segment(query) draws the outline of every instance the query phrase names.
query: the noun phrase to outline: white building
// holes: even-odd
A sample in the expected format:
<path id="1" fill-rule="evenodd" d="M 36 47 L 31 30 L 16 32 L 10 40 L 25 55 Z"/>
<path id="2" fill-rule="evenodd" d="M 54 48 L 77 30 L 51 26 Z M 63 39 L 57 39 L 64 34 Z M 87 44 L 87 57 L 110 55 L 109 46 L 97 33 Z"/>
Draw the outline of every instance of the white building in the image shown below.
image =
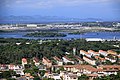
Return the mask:
<path id="1" fill-rule="evenodd" d="M 69 58 L 67 56 L 63 56 L 65 57 L 62 57 L 64 63 L 66 63 L 66 64 L 70 62 L 70 63 L 74 64 L 74 61 L 73 61 Z"/>
<path id="2" fill-rule="evenodd" d="M 100 50 L 99 49 L 99 53 L 104 56 L 107 56 L 108 54 L 106 51 Z"/>
<path id="3" fill-rule="evenodd" d="M 87 52 L 83 50 L 80 50 L 80 54 L 84 55 L 91 58 L 92 54 Z"/>
<path id="4" fill-rule="evenodd" d="M 88 63 L 92 65 L 96 65 L 96 61 L 86 56 L 83 56 L 83 60 L 84 60 Z"/>
<path id="5" fill-rule="evenodd" d="M 22 65 L 24 68 L 27 63 L 27 59 L 26 58 L 22 58 Z"/>
<path id="6" fill-rule="evenodd" d="M 63 61 L 57 57 L 56 56 L 52 58 L 55 60 L 56 60 L 58 66 L 59 64 L 60 66 L 63 65 Z"/>
<path id="7" fill-rule="evenodd" d="M 88 54 L 89 53 L 93 56 L 99 56 L 100 54 L 99 53 L 92 50 L 88 50 Z"/>
<path id="8" fill-rule="evenodd" d="M 63 80 L 78 80 L 78 78 L 77 74 L 69 73 L 65 73 L 67 74 L 64 74 Z"/>

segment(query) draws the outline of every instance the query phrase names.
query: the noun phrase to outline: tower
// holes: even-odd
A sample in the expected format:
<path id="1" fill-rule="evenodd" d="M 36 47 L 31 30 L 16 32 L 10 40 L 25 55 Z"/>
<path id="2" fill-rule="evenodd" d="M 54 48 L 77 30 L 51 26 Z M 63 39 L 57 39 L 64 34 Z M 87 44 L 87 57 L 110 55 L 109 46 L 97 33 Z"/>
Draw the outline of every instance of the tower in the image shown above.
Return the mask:
<path id="1" fill-rule="evenodd" d="M 73 55 L 76 55 L 76 48 L 74 46 L 73 51 Z"/>

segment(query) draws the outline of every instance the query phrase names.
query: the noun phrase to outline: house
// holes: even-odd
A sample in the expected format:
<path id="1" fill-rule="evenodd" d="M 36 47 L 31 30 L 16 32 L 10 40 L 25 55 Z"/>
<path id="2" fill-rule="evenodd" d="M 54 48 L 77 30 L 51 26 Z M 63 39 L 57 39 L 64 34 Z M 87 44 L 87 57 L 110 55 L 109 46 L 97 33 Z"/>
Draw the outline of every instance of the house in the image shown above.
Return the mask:
<path id="1" fill-rule="evenodd" d="M 56 60 L 56 61 L 58 65 L 63 65 L 63 61 L 56 56 L 52 58 L 55 60 Z"/>
<path id="2" fill-rule="evenodd" d="M 65 57 L 62 57 L 64 63 L 66 63 L 66 64 L 70 62 L 70 63 L 74 64 L 74 61 L 67 57 L 68 56 L 63 56 Z"/>
<path id="3" fill-rule="evenodd" d="M 55 80 L 62 80 L 60 76 L 61 75 L 54 73 L 56 74 L 53 74 L 52 78 Z"/>
<path id="4" fill-rule="evenodd" d="M 89 53 L 83 50 L 80 50 L 80 55 L 81 53 L 84 57 L 84 55 L 91 58 L 91 53 Z"/>
<path id="5" fill-rule="evenodd" d="M 88 54 L 89 53 L 93 56 L 99 56 L 100 54 L 99 53 L 92 50 L 88 50 Z"/>
<path id="6" fill-rule="evenodd" d="M 37 66 L 39 70 L 45 70 L 46 71 L 47 66 L 45 65 L 39 65 Z"/>
<path id="7" fill-rule="evenodd" d="M 108 50 L 107 52 L 108 54 L 117 55 L 117 52 L 116 52 L 112 50 Z"/>
<path id="8" fill-rule="evenodd" d="M 98 74 L 87 74 L 85 75 L 89 77 L 89 80 L 93 80 L 93 79 L 98 77 Z"/>
<path id="9" fill-rule="evenodd" d="M 96 69 L 102 69 L 103 70 L 102 73 L 103 74 L 106 76 L 109 75 L 114 74 L 115 76 L 120 69 L 120 65 L 100 65 L 96 67 L 98 68 Z M 101 73 L 100 72 L 100 74 L 101 74 Z"/>
<path id="10" fill-rule="evenodd" d="M 25 76 L 27 80 L 33 80 L 34 79 L 33 75 L 32 77 L 30 73 L 25 73 Z"/>
<path id="11" fill-rule="evenodd" d="M 19 69 L 17 70 L 13 70 L 17 73 L 15 74 L 18 74 L 22 76 L 26 75 L 24 74 L 24 70 L 23 69 Z"/>
<path id="12" fill-rule="evenodd" d="M 120 70 L 120 65 L 100 65 L 96 67 L 104 70 Z"/>
<path id="13" fill-rule="evenodd" d="M 107 56 L 107 57 L 104 58 L 107 60 L 108 60 L 113 63 L 116 62 L 116 59 L 111 59 L 111 58 Z"/>
<path id="14" fill-rule="evenodd" d="M 88 74 L 99 71 L 95 68 L 89 65 L 65 65 L 63 66 L 66 71 L 73 72 L 79 72 L 84 74 Z"/>
<path id="15" fill-rule="evenodd" d="M 44 57 L 42 59 L 42 63 L 48 67 L 48 68 L 52 67 L 52 63 L 48 58 Z"/>
<path id="16" fill-rule="evenodd" d="M 0 64 L 0 71 L 8 71 L 9 70 L 7 65 L 3 64 Z"/>
<path id="17" fill-rule="evenodd" d="M 107 56 L 108 54 L 106 51 L 100 50 L 99 49 L 99 53 L 104 56 Z"/>
<path id="18" fill-rule="evenodd" d="M 41 63 L 39 63 L 39 59 L 35 57 L 34 56 L 33 61 L 36 67 L 37 66 Z"/>
<path id="19" fill-rule="evenodd" d="M 9 71 L 10 70 L 14 70 L 15 69 L 15 65 L 11 64 L 9 65 L 8 66 Z"/>
<path id="20" fill-rule="evenodd" d="M 84 60 L 78 56 L 75 56 L 75 57 L 79 62 L 79 64 L 83 64 L 83 62 Z"/>
<path id="21" fill-rule="evenodd" d="M 69 73 L 65 73 L 67 74 L 64 74 L 63 80 L 78 80 L 78 78 L 77 74 Z"/>
<path id="22" fill-rule="evenodd" d="M 105 62 L 107 60 L 105 58 L 99 57 L 99 59 L 101 62 Z"/>
<path id="23" fill-rule="evenodd" d="M 22 58 L 22 65 L 24 68 L 26 63 L 27 65 L 27 59 L 26 58 Z"/>
<path id="24" fill-rule="evenodd" d="M 92 65 L 96 65 L 96 61 L 91 58 L 87 57 L 88 56 L 83 56 L 83 60 Z"/>
<path id="25" fill-rule="evenodd" d="M 17 73 L 15 74 L 20 74 L 22 77 L 24 74 L 23 69 L 24 71 L 23 66 L 19 65 L 15 65 L 11 64 L 9 66 L 8 64 L 8 69 L 11 70 L 15 71 Z"/>
<path id="26" fill-rule="evenodd" d="M 117 75 L 118 70 L 105 70 L 104 69 L 103 74 L 107 76 L 112 74 Z"/>

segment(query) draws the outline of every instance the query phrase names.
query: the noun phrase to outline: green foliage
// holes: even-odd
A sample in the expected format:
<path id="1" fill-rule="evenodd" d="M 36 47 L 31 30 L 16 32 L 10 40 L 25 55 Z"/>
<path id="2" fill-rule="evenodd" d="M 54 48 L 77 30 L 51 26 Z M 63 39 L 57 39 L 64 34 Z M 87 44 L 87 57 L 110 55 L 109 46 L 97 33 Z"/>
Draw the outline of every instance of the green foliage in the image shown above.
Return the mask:
<path id="1" fill-rule="evenodd" d="M 11 76 L 10 72 L 9 71 L 5 71 L 5 73 L 4 71 L 2 75 L 3 77 L 4 78 L 10 78 Z"/>
<path id="2" fill-rule="evenodd" d="M 67 62 L 67 65 L 75 65 L 73 63 L 69 62 Z"/>
<path id="3" fill-rule="evenodd" d="M 89 78 L 89 77 L 83 74 L 83 76 L 82 74 L 79 78 L 78 76 L 78 80 L 88 80 Z"/>
<path id="4" fill-rule="evenodd" d="M 64 71 L 64 67 L 63 66 L 59 68 L 60 71 Z"/>
<path id="5" fill-rule="evenodd" d="M 41 70 L 40 69 L 39 74 L 43 77 L 46 71 L 45 70 Z"/>
<path id="6" fill-rule="evenodd" d="M 107 76 L 99 77 L 92 80 L 120 80 L 120 73 L 119 71 L 117 75 L 111 74 L 113 75 Z"/>
<path id="7" fill-rule="evenodd" d="M 39 40 L 35 40 L 19 39 L 6 39 L 0 38 L 0 54 L 1 52 L 0 57 L 0 64 L 11 64 L 9 63 L 21 64 L 21 59 L 24 57 L 28 59 L 29 60 L 34 57 L 39 57 L 37 58 L 42 59 L 43 56 L 50 58 L 52 57 L 55 56 L 60 57 L 60 58 L 65 55 L 65 52 L 73 53 L 72 52 L 73 47 L 76 47 L 76 52 L 78 56 L 79 54 L 79 50 L 84 49 L 82 50 L 86 50 L 86 51 L 91 49 L 97 51 L 101 49 L 106 50 L 112 49 L 117 50 L 118 50 L 120 49 L 113 46 L 112 45 L 117 43 L 115 42 L 102 42 L 104 43 L 100 42 L 87 42 L 83 39 L 73 40 L 67 41 L 69 40 L 60 40 L 62 41 L 56 40 L 48 41 L 44 42 L 41 44 L 38 43 Z M 17 42 L 21 42 L 21 44 L 19 45 L 14 44 Z M 27 45 L 28 44 L 24 44 L 27 42 L 31 42 L 31 44 Z M 50 55 L 51 57 L 49 57 Z M 73 57 L 72 59 L 74 59 Z"/>
<path id="8" fill-rule="evenodd" d="M 13 78 L 8 78 L 10 79 L 6 79 L 9 80 L 17 80 Z"/>
<path id="9" fill-rule="evenodd" d="M 34 37 L 65 37 L 66 35 L 61 33 L 51 32 L 37 32 L 33 33 L 29 33 L 23 36 Z"/>
<path id="10" fill-rule="evenodd" d="M 52 78 L 43 78 L 43 80 L 55 80 Z"/>
<path id="11" fill-rule="evenodd" d="M 34 70 L 29 68 L 30 69 L 26 69 L 25 68 L 24 73 L 27 73 L 34 74 Z"/>
<path id="12" fill-rule="evenodd" d="M 40 80 L 40 78 L 38 77 L 34 77 L 34 79 L 32 80 Z"/>

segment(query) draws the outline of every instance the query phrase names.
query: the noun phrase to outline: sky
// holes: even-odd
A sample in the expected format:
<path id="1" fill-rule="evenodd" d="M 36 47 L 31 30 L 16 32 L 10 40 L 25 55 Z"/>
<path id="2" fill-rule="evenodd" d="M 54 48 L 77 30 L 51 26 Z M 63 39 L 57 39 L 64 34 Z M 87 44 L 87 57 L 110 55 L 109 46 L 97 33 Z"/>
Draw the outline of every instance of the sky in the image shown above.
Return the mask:
<path id="1" fill-rule="evenodd" d="M 46 16 L 56 16 L 61 17 L 78 18 L 82 19 L 91 18 L 96 18 L 106 20 L 120 20 L 120 0 L 0 0 L 0 16 L 6 16 L 10 15 L 21 16 L 33 16 L 37 15 Z"/>

